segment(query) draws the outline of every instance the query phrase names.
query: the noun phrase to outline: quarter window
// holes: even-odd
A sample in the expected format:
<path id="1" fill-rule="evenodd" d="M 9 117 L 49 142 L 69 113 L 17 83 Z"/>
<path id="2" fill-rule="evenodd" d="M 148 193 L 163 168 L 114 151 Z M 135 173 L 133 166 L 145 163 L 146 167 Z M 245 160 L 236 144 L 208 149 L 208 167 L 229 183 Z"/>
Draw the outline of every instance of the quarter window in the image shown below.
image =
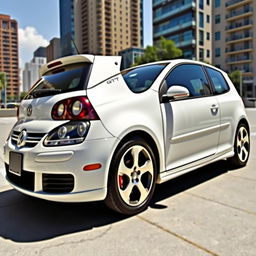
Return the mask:
<path id="1" fill-rule="evenodd" d="M 149 65 L 127 70 L 125 70 L 121 73 L 126 83 L 130 90 L 136 93 L 144 92 L 145 91 L 150 88 L 153 83 L 158 76 L 161 72 L 166 66 L 166 64 L 157 64 L 153 65 Z"/>
<path id="2" fill-rule="evenodd" d="M 209 75 L 211 81 L 217 94 L 221 94 L 227 92 L 229 89 L 228 85 L 222 74 L 218 71 L 208 67 L 206 67 L 206 69 Z"/>
<path id="3" fill-rule="evenodd" d="M 172 86 L 177 85 L 186 87 L 189 91 L 190 93 L 190 97 L 209 96 L 211 93 L 210 87 L 204 72 L 201 66 L 199 65 L 184 64 L 177 67 L 169 74 L 166 80 L 167 85 L 167 89 L 168 88 Z"/>

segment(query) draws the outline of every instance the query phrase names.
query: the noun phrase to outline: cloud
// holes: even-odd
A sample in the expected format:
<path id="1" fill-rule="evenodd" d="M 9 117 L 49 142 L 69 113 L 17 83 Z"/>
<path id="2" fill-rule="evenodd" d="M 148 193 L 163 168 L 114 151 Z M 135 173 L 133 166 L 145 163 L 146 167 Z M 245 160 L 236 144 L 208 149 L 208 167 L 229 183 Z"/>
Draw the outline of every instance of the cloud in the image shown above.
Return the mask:
<path id="1" fill-rule="evenodd" d="M 38 32 L 34 27 L 29 26 L 24 29 L 20 28 L 19 29 L 19 43 L 20 63 L 20 67 L 24 67 L 25 62 L 30 62 L 33 57 L 33 53 L 37 48 L 41 46 L 46 47 L 49 43 L 49 41 L 42 36 Z"/>

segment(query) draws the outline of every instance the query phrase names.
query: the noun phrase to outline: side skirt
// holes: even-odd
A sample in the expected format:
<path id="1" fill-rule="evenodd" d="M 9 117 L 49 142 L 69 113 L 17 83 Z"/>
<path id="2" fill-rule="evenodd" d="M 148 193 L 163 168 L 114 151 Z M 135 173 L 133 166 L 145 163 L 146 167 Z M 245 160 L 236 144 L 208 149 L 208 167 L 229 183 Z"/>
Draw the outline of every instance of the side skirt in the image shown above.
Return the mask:
<path id="1" fill-rule="evenodd" d="M 222 152 L 221 152 L 213 156 L 208 157 L 192 163 L 173 169 L 165 171 L 159 174 L 157 181 L 157 184 L 160 184 L 172 179 L 189 172 L 202 167 L 211 163 L 228 158 L 232 157 L 234 155 L 234 151 L 233 148 L 232 148 Z"/>

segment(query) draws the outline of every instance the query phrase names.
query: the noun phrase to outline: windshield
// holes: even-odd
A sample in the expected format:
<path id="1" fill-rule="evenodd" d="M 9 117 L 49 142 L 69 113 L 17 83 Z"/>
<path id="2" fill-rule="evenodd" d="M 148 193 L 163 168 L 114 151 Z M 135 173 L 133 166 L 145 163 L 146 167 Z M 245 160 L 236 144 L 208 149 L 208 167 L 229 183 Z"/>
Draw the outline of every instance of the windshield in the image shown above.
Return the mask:
<path id="1" fill-rule="evenodd" d="M 126 83 L 130 90 L 136 93 L 144 92 L 145 91 L 150 88 L 153 83 L 158 76 L 161 72 L 166 66 L 166 64 L 155 64 L 153 65 L 152 65 L 137 67 L 133 69 L 125 70 L 121 73 Z"/>
<path id="2" fill-rule="evenodd" d="M 35 98 L 52 95 L 60 93 L 75 91 L 81 90 L 85 89 L 85 86 L 89 76 L 90 68 L 91 64 L 86 63 L 84 64 L 78 64 L 66 66 L 56 70 L 46 73 L 46 75 L 41 77 L 41 78 L 29 92 L 25 99 L 30 99 Z"/>

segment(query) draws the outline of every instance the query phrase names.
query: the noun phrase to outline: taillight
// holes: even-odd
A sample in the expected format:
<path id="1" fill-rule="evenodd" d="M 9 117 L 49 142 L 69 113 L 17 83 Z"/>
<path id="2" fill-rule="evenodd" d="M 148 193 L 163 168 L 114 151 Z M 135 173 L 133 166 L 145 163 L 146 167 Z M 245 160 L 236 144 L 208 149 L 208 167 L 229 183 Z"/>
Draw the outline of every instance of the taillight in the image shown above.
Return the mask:
<path id="1" fill-rule="evenodd" d="M 65 99 L 55 104 L 52 110 L 52 118 L 55 120 L 99 120 L 99 118 L 91 103 L 90 102 L 87 97 L 75 97 L 71 98 Z"/>

